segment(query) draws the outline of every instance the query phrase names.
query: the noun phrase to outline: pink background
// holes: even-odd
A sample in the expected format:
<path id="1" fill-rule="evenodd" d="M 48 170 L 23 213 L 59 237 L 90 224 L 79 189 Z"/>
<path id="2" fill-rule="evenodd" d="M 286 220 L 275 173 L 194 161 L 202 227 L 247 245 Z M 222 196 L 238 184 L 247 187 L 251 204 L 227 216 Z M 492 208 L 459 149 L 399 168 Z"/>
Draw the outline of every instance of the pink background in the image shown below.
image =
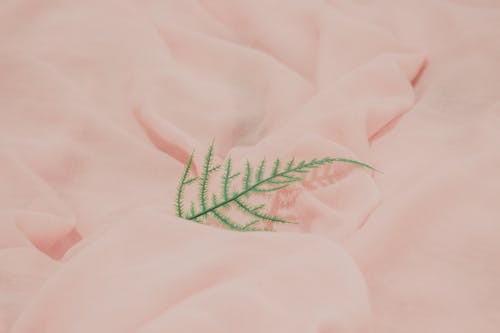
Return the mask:
<path id="1" fill-rule="evenodd" d="M 500 1 L 184 0 L 4 0 L 0 2 L 0 333 L 165 333 L 224 332 L 321 333 L 373 332 L 378 333 L 497 333 L 500 329 Z M 295 217 L 300 224 L 266 233 L 238 233 L 175 218 L 173 203 L 177 183 L 190 151 L 197 150 L 197 166 L 213 138 L 219 162 L 231 153 L 238 166 L 247 158 L 256 163 L 263 156 L 304 159 L 327 156 L 354 158 L 376 166 L 384 174 L 338 165 L 326 177 L 317 172 L 295 191 L 275 199 L 275 212 Z"/>

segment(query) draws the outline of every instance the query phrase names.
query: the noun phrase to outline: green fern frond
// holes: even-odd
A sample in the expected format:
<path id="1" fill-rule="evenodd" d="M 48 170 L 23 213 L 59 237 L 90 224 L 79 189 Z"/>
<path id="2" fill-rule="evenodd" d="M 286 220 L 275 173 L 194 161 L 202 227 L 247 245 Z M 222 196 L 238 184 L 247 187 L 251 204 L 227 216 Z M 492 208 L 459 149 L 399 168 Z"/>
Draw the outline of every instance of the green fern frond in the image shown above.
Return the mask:
<path id="1" fill-rule="evenodd" d="M 194 177 L 190 179 L 186 180 L 191 170 L 192 163 L 194 155 L 194 151 L 193 151 L 190 156 L 186 165 L 182 176 L 178 186 L 177 191 L 176 210 L 177 216 L 182 218 L 184 215 L 183 202 L 184 190 L 184 186 L 189 184 L 193 182 L 198 178 Z"/>
<path id="2" fill-rule="evenodd" d="M 272 172 L 271 176 L 272 175 L 273 176 L 277 175 L 277 174 L 279 170 L 280 164 L 280 162 L 281 164 L 280 159 L 276 159 L 274 165 Z"/>
<path id="3" fill-rule="evenodd" d="M 201 177 L 199 193 L 201 210 L 206 210 L 208 203 L 208 187 L 209 175 L 214 172 L 217 171 L 220 166 L 212 167 L 213 151 L 214 147 L 213 142 L 209 147 L 205 160 L 203 171 Z"/>
<path id="4" fill-rule="evenodd" d="M 263 159 L 260 164 L 257 171 L 256 176 L 256 177 L 255 181 L 258 182 L 262 180 L 264 174 L 266 161 Z"/>
<path id="5" fill-rule="evenodd" d="M 269 180 L 268 183 L 273 184 L 279 185 L 280 184 L 290 184 L 297 181 L 298 182 L 303 180 L 302 178 L 294 177 L 293 179 L 285 180 Z"/>
<path id="6" fill-rule="evenodd" d="M 222 213 L 221 213 L 216 209 L 214 209 L 211 213 L 224 225 L 229 228 L 235 230 L 240 231 L 244 231 L 244 227 L 243 227 L 232 221 L 231 220 L 231 219 Z"/>
<path id="7" fill-rule="evenodd" d="M 239 172 L 232 174 L 232 160 L 230 156 L 229 156 L 226 162 L 225 169 L 222 179 L 222 197 L 225 201 L 229 200 L 230 195 L 229 193 L 231 185 L 231 181 L 240 175 L 240 173 Z"/>
<path id="8" fill-rule="evenodd" d="M 244 212 L 259 219 L 273 222 L 284 223 L 294 223 L 281 218 L 263 213 L 259 213 L 259 209 L 256 209 L 256 207 L 252 207 L 244 202 L 240 199 L 235 200 L 239 208 Z"/>
<path id="9" fill-rule="evenodd" d="M 287 184 L 279 186 L 274 187 L 270 187 L 264 188 L 266 187 L 260 187 L 258 186 L 253 189 L 253 191 L 261 193 L 272 192 L 277 191 L 286 187 L 291 183 L 287 183 Z"/>
<path id="10" fill-rule="evenodd" d="M 262 221 L 258 219 L 257 219 L 250 222 L 243 226 L 242 231 L 262 231 L 261 229 L 253 228 L 249 228 L 252 226 Z"/>
<path id="11" fill-rule="evenodd" d="M 187 163 L 177 189 L 176 208 L 177 216 L 200 223 L 210 216 L 227 228 L 239 231 L 260 231 L 264 230 L 255 226 L 260 222 L 281 223 L 295 223 L 264 211 L 265 204 L 253 205 L 242 199 L 254 193 L 276 192 L 294 183 L 300 182 L 305 179 L 299 176 L 319 167 L 336 162 L 347 163 L 378 171 L 365 163 L 349 159 L 328 157 L 321 159 L 314 159 L 310 161 L 300 161 L 297 165 L 294 158 L 287 162 L 285 167 L 281 169 L 281 159 L 275 159 L 270 174 L 266 177 L 266 159 L 262 160 L 256 170 L 255 174 L 250 162 L 246 160 L 242 181 L 242 187 L 240 191 L 236 191 L 231 188 L 231 182 L 242 174 L 239 172 L 233 173 L 232 158 L 228 157 L 226 161 L 221 181 L 222 193 L 219 197 L 216 193 L 211 193 L 211 200 L 209 204 L 209 181 L 211 175 L 221 169 L 222 165 L 213 165 L 214 145 L 212 142 L 204 159 L 202 171 L 199 177 L 190 177 L 194 152 L 190 157 Z M 199 210 L 196 209 L 196 204 L 192 201 L 188 216 L 183 209 L 184 186 L 198 182 Z M 226 214 L 221 212 L 222 208 L 230 208 L 234 206 L 245 216 L 252 217 L 250 221 L 239 224 Z"/>
<path id="12" fill-rule="evenodd" d="M 244 190 L 248 190 L 250 187 L 251 181 L 252 169 L 249 161 L 247 159 L 246 163 L 246 167 L 245 172 L 243 179 L 243 188 Z"/>
<path id="13" fill-rule="evenodd" d="M 231 179 L 232 164 L 232 160 L 230 156 L 229 156 L 226 162 L 226 165 L 224 174 L 222 180 L 222 185 L 223 199 L 226 200 L 230 197 L 228 193 Z"/>
<path id="14" fill-rule="evenodd" d="M 191 216 L 194 216 L 196 214 L 195 210 L 195 206 L 194 202 L 191 202 L 190 211 Z"/>

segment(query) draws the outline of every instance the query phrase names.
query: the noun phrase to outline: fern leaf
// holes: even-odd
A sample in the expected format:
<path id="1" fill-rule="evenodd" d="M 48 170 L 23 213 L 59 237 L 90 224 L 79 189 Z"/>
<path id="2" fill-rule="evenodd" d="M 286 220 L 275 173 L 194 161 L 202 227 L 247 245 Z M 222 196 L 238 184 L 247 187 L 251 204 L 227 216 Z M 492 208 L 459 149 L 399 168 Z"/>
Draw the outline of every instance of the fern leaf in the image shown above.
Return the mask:
<path id="1" fill-rule="evenodd" d="M 267 183 L 272 184 L 291 184 L 291 183 L 303 181 L 303 178 L 290 176 L 286 175 L 282 175 L 281 177 L 285 178 L 281 180 L 280 179 L 276 180 L 268 180 Z"/>
<path id="2" fill-rule="evenodd" d="M 265 208 L 265 204 L 260 204 L 262 205 L 255 206 L 253 209 L 253 211 L 258 211 L 262 209 L 264 206 Z"/>
<path id="3" fill-rule="evenodd" d="M 230 229 L 234 230 L 243 231 L 243 227 L 232 221 L 231 220 L 230 218 L 221 213 L 216 209 L 211 212 L 214 215 L 218 221 Z"/>
<path id="4" fill-rule="evenodd" d="M 274 165 L 271 175 L 273 176 L 277 175 L 278 171 L 279 171 L 280 163 L 280 159 L 276 159 Z"/>
<path id="5" fill-rule="evenodd" d="M 252 169 L 249 161 L 247 159 L 246 163 L 245 176 L 244 174 L 243 181 L 243 188 L 244 190 L 248 190 L 249 189 L 251 185 L 250 183 L 251 181 Z"/>
<path id="6" fill-rule="evenodd" d="M 264 175 L 265 169 L 265 159 L 263 159 L 260 164 L 257 171 L 256 176 L 256 177 L 255 181 L 258 182 L 262 180 Z"/>
<path id="7" fill-rule="evenodd" d="M 194 177 L 192 178 L 191 178 L 187 180 L 182 184 L 187 185 L 188 185 L 192 183 L 198 179 L 198 177 Z"/>
<path id="8" fill-rule="evenodd" d="M 207 154 L 205 158 L 205 162 L 203 167 L 203 171 L 201 176 L 199 193 L 201 210 L 207 210 L 208 201 L 208 186 L 209 176 L 211 172 L 211 165 L 213 156 L 213 152 L 214 144 L 212 143 L 209 147 Z"/>
<path id="9" fill-rule="evenodd" d="M 229 196 L 228 192 L 230 184 L 231 177 L 232 161 L 231 157 L 229 156 L 226 162 L 226 165 L 224 174 L 222 180 L 222 186 L 223 198 L 224 200 L 228 200 Z"/>
<path id="10" fill-rule="evenodd" d="M 287 174 L 283 174 L 279 177 L 282 177 L 289 180 L 298 181 L 302 181 L 303 179 L 299 177 L 294 176 Z"/>
<path id="11" fill-rule="evenodd" d="M 195 206 L 194 202 L 191 202 L 190 210 L 191 216 L 194 216 L 196 214 L 195 210 Z"/>
<path id="12" fill-rule="evenodd" d="M 381 173 L 383 172 L 369 165 L 355 160 L 342 158 L 327 158 L 328 162 L 327 163 L 337 162 L 341 162 L 355 165 L 370 169 L 371 170 Z"/>
<path id="13" fill-rule="evenodd" d="M 239 176 L 240 174 L 240 172 L 238 172 L 234 174 L 229 177 L 229 179 L 233 179 Z"/>
<path id="14" fill-rule="evenodd" d="M 189 177 L 195 153 L 192 153 L 186 165 L 177 189 L 175 208 L 177 216 L 200 223 L 209 216 L 213 216 L 216 220 L 229 229 L 241 231 L 262 231 L 256 226 L 259 222 L 284 223 L 293 223 L 278 216 L 274 216 L 264 211 L 265 204 L 251 205 L 242 199 L 253 193 L 278 191 L 293 183 L 303 181 L 297 174 L 306 173 L 322 166 L 336 162 L 347 163 L 377 171 L 376 169 L 364 163 L 349 159 L 328 157 L 321 159 L 313 159 L 308 162 L 303 160 L 296 164 L 294 157 L 289 161 L 284 169 L 280 169 L 281 163 L 279 158 L 274 161 L 270 176 L 265 176 L 266 163 L 265 158 L 261 161 L 254 175 L 252 166 L 247 159 L 242 181 L 242 188 L 239 192 L 231 189 L 231 181 L 239 176 L 240 172 L 233 173 L 231 156 L 227 158 L 221 182 L 222 195 L 218 196 L 214 192 L 210 196 L 211 200 L 209 205 L 209 192 L 208 188 L 210 176 L 222 168 L 222 165 L 212 165 L 213 159 L 214 144 L 212 142 L 205 157 L 201 175 L 197 177 Z M 191 203 L 188 217 L 184 211 L 183 203 L 185 186 L 195 183 L 198 183 L 199 203 L 197 212 L 195 201 Z M 221 208 L 229 208 L 233 205 L 244 214 L 252 217 L 252 221 L 239 224 L 234 221 L 228 216 L 221 212 Z"/>
<path id="15" fill-rule="evenodd" d="M 288 186 L 289 185 L 288 183 L 280 186 L 265 188 L 259 187 L 255 187 L 253 190 L 256 192 L 263 193 L 270 192 L 274 192 L 284 188 Z"/>
<path id="16" fill-rule="evenodd" d="M 261 231 L 257 229 L 251 229 L 250 227 L 262 221 L 258 219 L 257 219 L 255 220 L 254 220 L 248 223 L 243 226 L 242 230 L 247 231 Z"/>
<path id="17" fill-rule="evenodd" d="M 219 170 L 221 167 L 221 165 L 218 165 L 209 169 L 209 173 L 212 173 Z"/>
<path id="18" fill-rule="evenodd" d="M 239 208 L 244 212 L 250 214 L 250 215 L 260 219 L 273 222 L 286 223 L 293 223 L 281 218 L 267 214 L 263 213 L 260 213 L 250 206 L 241 200 L 237 198 L 236 202 Z"/>
<path id="19" fill-rule="evenodd" d="M 177 191 L 176 206 L 176 210 L 177 216 L 182 218 L 184 216 L 183 203 L 184 190 L 184 186 L 188 184 L 186 181 L 187 177 L 188 177 L 191 170 L 192 163 L 194 155 L 194 151 L 193 151 L 190 156 L 184 170 L 183 174 L 179 183 Z"/>
<path id="20" fill-rule="evenodd" d="M 215 205 L 213 206 L 218 205 L 217 196 L 214 194 L 212 194 L 212 204 Z"/>

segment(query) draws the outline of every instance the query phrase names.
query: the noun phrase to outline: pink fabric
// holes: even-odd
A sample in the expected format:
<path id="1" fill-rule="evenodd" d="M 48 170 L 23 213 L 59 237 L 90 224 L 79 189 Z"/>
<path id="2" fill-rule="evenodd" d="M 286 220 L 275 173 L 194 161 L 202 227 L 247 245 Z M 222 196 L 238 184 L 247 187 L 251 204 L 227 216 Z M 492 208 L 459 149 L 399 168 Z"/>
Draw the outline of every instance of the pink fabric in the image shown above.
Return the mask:
<path id="1" fill-rule="evenodd" d="M 500 331 L 500 149 L 500 4 L 496 1 L 460 1 L 178 0 L 118 1 L 106 0 L 6 0 L 0 2 L 0 333 L 166 332 L 383 333 L 462 332 L 495 333 Z M 196 148 L 198 164 L 212 138 L 220 161 L 230 153 L 237 162 L 277 156 L 304 159 L 328 156 L 357 158 L 384 171 L 380 175 L 339 164 L 328 177 L 317 171 L 295 190 L 273 197 L 274 212 L 297 219 L 300 224 L 266 233 L 238 233 L 175 218 L 173 203 L 177 182 L 190 152 Z"/>

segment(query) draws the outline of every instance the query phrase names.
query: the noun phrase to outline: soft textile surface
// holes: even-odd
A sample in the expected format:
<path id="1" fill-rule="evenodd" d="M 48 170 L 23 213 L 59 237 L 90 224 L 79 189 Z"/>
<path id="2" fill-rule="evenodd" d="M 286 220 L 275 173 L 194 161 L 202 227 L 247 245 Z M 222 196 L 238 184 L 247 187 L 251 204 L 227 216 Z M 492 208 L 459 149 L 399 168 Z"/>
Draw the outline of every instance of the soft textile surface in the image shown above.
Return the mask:
<path id="1" fill-rule="evenodd" d="M 0 2 L 0 333 L 228 332 L 345 333 L 499 332 L 500 328 L 500 116 L 500 2 L 492 1 L 192 0 L 4 0 Z M 239 233 L 175 218 L 173 204 L 177 183 L 191 150 L 198 152 L 197 166 L 213 138 L 219 162 L 230 154 L 240 164 L 247 158 L 254 162 L 265 156 L 304 159 L 328 156 L 354 158 L 372 164 L 383 174 L 335 164 L 331 176 L 316 172 L 301 185 L 272 199 L 274 212 L 299 220 L 299 225 L 277 228 L 275 232 Z"/>

